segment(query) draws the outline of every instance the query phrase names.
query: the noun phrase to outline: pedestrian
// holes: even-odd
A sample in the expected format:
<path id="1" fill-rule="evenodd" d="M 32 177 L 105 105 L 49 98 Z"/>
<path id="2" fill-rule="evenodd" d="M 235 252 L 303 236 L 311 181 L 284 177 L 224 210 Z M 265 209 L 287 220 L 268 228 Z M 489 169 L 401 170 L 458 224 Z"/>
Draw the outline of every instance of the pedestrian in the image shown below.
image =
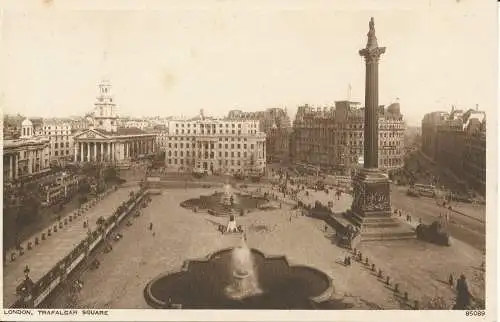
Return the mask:
<path id="1" fill-rule="evenodd" d="M 149 226 L 149 230 L 151 230 L 152 232 L 153 227 L 153 223 L 151 222 Z"/>
<path id="2" fill-rule="evenodd" d="M 450 273 L 448 282 L 451 287 L 453 287 L 454 283 L 453 275 Z"/>

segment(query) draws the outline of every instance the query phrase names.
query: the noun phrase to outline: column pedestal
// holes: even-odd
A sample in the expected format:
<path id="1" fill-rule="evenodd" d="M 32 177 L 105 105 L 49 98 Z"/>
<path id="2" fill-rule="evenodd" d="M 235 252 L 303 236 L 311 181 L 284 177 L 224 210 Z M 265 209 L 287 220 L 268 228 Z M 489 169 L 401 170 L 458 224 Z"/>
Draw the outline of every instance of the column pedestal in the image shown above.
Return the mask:
<path id="1" fill-rule="evenodd" d="M 355 226 L 361 230 L 361 241 L 389 240 L 400 239 L 411 239 L 415 238 L 415 232 L 411 226 L 392 216 L 392 211 L 390 197 L 390 182 L 387 174 L 378 169 L 368 169 L 362 168 L 353 180 L 353 194 L 354 198 L 351 209 L 347 214 L 347 219 Z"/>

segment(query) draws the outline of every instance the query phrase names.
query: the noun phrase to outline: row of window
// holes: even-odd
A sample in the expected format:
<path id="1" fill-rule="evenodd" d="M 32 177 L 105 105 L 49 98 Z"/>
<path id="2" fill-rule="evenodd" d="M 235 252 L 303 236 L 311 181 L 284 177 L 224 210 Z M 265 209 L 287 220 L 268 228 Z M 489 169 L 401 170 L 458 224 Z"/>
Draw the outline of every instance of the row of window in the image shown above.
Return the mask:
<path id="1" fill-rule="evenodd" d="M 195 143 L 191 143 L 191 147 L 189 143 L 168 143 L 168 148 L 190 148 L 196 148 L 196 144 Z M 228 143 L 224 144 L 224 149 L 229 149 L 229 145 L 231 149 L 239 149 L 244 148 L 242 149 L 247 149 L 247 144 L 227 144 Z M 198 143 L 197 146 L 200 150 L 201 148 L 208 149 L 215 149 L 216 144 L 212 143 L 208 144 L 209 143 Z M 255 146 L 254 144 L 250 144 L 250 150 L 253 150 Z M 217 148 L 222 149 L 223 145 L 219 143 Z"/>
<path id="2" fill-rule="evenodd" d="M 166 160 L 169 165 L 185 165 L 183 164 L 190 165 L 196 165 L 196 161 L 193 159 L 186 159 L 176 158 L 172 159 L 170 158 Z M 244 163 L 239 160 L 223 160 L 218 160 L 218 165 L 220 166 L 224 165 L 227 166 L 231 165 L 232 166 L 250 165 L 248 163 Z M 257 162 L 257 165 L 262 165 L 262 162 Z"/>
<path id="3" fill-rule="evenodd" d="M 224 133 L 222 129 L 220 131 L 219 129 L 219 134 L 231 134 L 235 135 L 236 134 L 241 135 L 243 131 L 239 130 L 231 130 L 231 133 L 227 128 Z M 177 128 L 174 133 L 177 134 L 191 134 L 191 132 L 190 128 L 185 131 L 183 128 L 180 132 Z M 206 130 L 206 131 L 202 129 L 203 130 L 200 130 L 199 134 L 217 134 L 216 130 Z M 245 132 L 245 133 L 250 134 L 255 134 L 258 132 L 255 130 L 250 130 Z M 197 134 L 197 130 L 193 130 L 192 133 L 193 134 Z"/>
<path id="4" fill-rule="evenodd" d="M 195 137 L 169 137 L 168 140 L 171 141 L 195 141 Z M 220 142 L 224 141 L 228 142 L 230 141 L 232 142 L 236 142 L 234 141 L 241 142 L 242 140 L 241 138 L 237 138 L 231 137 L 229 141 L 229 137 L 224 137 L 226 138 L 219 138 L 218 141 Z M 247 142 L 247 138 L 243 138 L 243 139 L 243 142 Z"/>
<path id="5" fill-rule="evenodd" d="M 58 147 L 65 148 L 63 147 L 69 148 L 69 142 L 65 142 L 65 145 L 64 142 L 60 143 L 60 144 L 56 142 L 55 144 L 54 142 L 54 147 L 55 149 L 60 148 Z"/>
<path id="6" fill-rule="evenodd" d="M 55 151 L 54 154 L 54 156 L 60 156 L 69 155 L 70 153 L 70 151 L 68 150 L 62 150 L 59 152 L 60 151 Z M 50 156 L 50 153 L 49 154 Z"/>
<path id="7" fill-rule="evenodd" d="M 210 128 L 215 129 L 217 126 L 217 124 L 209 124 L 199 123 L 176 123 L 176 128 L 180 128 L 178 127 L 184 128 L 185 124 L 187 128 L 191 128 L 191 124 L 193 124 L 192 128 L 196 128 L 198 125 L 199 127 L 200 128 L 205 128 L 209 129 Z M 236 128 L 236 124 L 238 128 L 242 128 L 242 123 L 231 123 L 231 128 Z M 256 123 L 246 123 L 251 127 L 256 127 Z M 229 128 L 229 123 L 223 123 L 225 124 L 225 128 Z M 218 126 L 220 128 L 224 127 L 222 123 L 219 123 Z"/>
<path id="8" fill-rule="evenodd" d="M 228 158 L 230 154 L 230 158 L 238 157 L 239 158 L 243 155 L 244 158 L 247 158 L 248 155 L 246 151 L 241 154 L 239 151 L 236 153 L 232 151 L 229 155 L 227 151 L 224 153 L 224 157 Z M 200 158 L 204 155 L 206 159 L 211 158 L 212 160 L 215 156 L 215 152 L 209 152 L 211 153 L 206 152 L 203 155 L 201 151 L 197 153 L 198 157 Z M 177 151 L 168 151 L 168 155 L 169 157 L 173 155 L 175 157 L 179 156 L 182 157 L 184 156 L 184 151 L 179 151 L 179 155 Z M 196 154 L 195 152 L 191 153 L 189 152 L 191 151 L 186 151 L 185 156 L 188 157 L 193 156 L 195 158 Z M 220 152 L 219 150 L 218 156 L 221 158 L 223 156 L 221 150 Z"/>

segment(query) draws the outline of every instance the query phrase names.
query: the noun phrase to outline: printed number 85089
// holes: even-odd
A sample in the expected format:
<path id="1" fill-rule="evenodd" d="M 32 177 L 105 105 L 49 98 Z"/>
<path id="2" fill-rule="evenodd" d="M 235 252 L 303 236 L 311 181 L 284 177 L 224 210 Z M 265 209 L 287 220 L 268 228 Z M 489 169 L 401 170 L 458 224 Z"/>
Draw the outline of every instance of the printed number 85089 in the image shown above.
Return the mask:
<path id="1" fill-rule="evenodd" d="M 485 311 L 466 311 L 465 314 L 467 316 L 485 316 Z"/>

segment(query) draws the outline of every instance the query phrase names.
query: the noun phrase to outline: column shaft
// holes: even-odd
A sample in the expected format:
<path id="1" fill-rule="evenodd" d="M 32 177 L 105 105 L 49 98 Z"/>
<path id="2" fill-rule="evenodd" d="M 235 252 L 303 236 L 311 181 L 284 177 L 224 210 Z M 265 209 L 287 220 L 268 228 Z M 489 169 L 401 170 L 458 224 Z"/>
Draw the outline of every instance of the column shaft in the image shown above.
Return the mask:
<path id="1" fill-rule="evenodd" d="M 9 179 L 12 180 L 13 178 L 13 165 L 14 167 L 13 160 L 14 156 L 12 155 L 10 155 L 9 158 L 9 167 L 10 165 L 9 172 Z"/>
<path id="2" fill-rule="evenodd" d="M 364 142 L 365 145 L 364 150 L 364 160 L 365 168 L 378 168 L 378 61 L 372 58 L 366 61 L 365 99 Z"/>

